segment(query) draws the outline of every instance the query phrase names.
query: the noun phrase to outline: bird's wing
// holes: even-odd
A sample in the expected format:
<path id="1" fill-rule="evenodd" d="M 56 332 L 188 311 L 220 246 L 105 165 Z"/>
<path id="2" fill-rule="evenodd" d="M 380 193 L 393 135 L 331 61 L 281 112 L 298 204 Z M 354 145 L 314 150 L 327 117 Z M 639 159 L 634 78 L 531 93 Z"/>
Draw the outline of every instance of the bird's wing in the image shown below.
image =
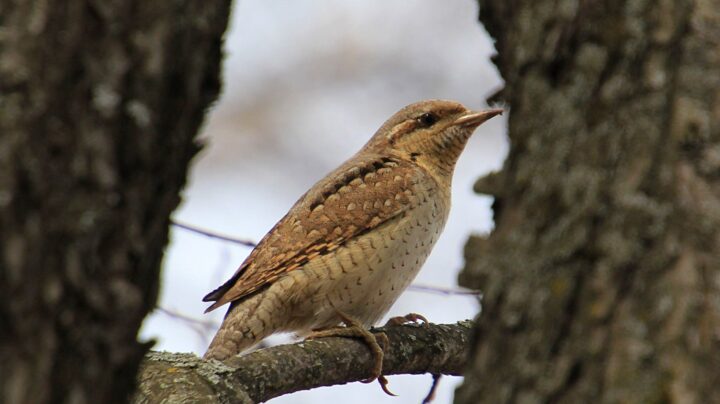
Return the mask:
<path id="1" fill-rule="evenodd" d="M 203 301 L 216 301 L 206 311 L 210 311 L 229 302 L 241 299 L 269 285 L 287 273 L 300 268 L 314 258 L 331 252 L 350 240 L 400 215 L 418 202 L 417 187 L 418 181 L 428 174 L 416 165 L 400 159 L 376 156 L 350 160 L 331 173 L 298 200 L 285 217 L 280 220 L 260 242 L 230 279 L 205 297 Z"/>

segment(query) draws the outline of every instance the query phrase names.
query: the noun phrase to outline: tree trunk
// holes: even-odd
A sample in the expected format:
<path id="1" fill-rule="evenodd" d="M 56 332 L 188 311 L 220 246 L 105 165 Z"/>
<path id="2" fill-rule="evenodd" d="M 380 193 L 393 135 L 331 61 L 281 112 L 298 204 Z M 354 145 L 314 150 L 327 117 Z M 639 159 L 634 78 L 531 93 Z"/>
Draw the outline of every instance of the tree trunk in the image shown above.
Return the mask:
<path id="1" fill-rule="evenodd" d="M 230 0 L 182 1 L 111 1 L 67 0 L 60 2 L 9 0 L 0 7 L 0 279 L 0 401 L 10 403 L 70 402 L 75 403 L 126 402 L 134 389 L 136 372 L 149 346 L 136 341 L 137 331 L 144 317 L 154 306 L 158 289 L 160 263 L 167 240 L 169 215 L 176 208 L 190 160 L 199 148 L 195 138 L 207 107 L 218 97 L 222 38 L 229 12 Z"/>
<path id="2" fill-rule="evenodd" d="M 458 403 L 650 403 L 720 403 L 720 181 L 720 28 L 720 0 L 618 1 L 483 0 L 479 17 L 498 44 L 496 63 L 507 84 L 498 97 L 510 104 L 509 131 L 511 151 L 502 172 L 478 181 L 477 191 L 494 195 L 496 228 L 488 238 L 473 238 L 467 245 L 468 265 L 461 275 L 461 284 L 485 292 L 465 381 L 455 398 Z"/>

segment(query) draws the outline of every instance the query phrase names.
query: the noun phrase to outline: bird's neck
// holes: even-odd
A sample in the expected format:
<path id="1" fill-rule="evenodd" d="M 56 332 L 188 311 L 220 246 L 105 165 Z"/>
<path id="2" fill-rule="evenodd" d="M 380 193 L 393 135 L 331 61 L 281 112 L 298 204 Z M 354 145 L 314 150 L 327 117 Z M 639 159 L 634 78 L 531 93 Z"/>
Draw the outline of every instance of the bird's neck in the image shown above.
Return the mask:
<path id="1" fill-rule="evenodd" d="M 420 154 L 417 158 L 419 164 L 434 174 L 438 181 L 450 183 L 457 162 L 468 141 L 471 133 L 458 132 L 442 136 L 435 136 L 426 140 L 422 146 Z"/>

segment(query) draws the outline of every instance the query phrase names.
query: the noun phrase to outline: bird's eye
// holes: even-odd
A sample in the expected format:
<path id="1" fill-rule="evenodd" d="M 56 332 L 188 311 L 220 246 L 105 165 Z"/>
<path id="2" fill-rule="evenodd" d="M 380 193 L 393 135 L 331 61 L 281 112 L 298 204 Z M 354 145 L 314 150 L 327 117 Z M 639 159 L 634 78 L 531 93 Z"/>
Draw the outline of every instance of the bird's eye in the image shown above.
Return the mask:
<path id="1" fill-rule="evenodd" d="M 431 126 L 438 121 L 438 117 L 434 114 L 430 113 L 424 113 L 418 117 L 418 121 L 421 125 L 425 127 L 429 127 Z"/>

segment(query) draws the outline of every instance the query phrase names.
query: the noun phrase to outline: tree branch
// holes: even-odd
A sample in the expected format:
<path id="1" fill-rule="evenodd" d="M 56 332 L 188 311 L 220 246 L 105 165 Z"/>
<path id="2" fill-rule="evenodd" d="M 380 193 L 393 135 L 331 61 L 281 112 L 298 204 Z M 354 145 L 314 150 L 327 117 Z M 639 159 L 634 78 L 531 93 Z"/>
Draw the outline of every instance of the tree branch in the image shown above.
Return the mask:
<path id="1" fill-rule="evenodd" d="M 369 377 L 372 364 L 371 352 L 361 340 L 346 338 L 324 338 L 258 350 L 243 356 L 235 357 L 223 363 L 215 361 L 205 361 L 192 354 L 160 352 L 153 352 L 147 356 L 140 373 L 140 388 L 134 403 L 170 402 L 180 398 L 185 402 L 197 402 L 220 403 L 231 402 L 254 403 L 297 391 L 364 380 Z M 463 321 L 456 324 L 423 326 L 413 325 L 390 326 L 374 329 L 373 332 L 385 332 L 389 340 L 389 347 L 386 351 L 383 364 L 384 375 L 429 373 L 451 375 L 460 375 L 463 371 L 467 354 L 466 348 L 473 322 Z"/>

